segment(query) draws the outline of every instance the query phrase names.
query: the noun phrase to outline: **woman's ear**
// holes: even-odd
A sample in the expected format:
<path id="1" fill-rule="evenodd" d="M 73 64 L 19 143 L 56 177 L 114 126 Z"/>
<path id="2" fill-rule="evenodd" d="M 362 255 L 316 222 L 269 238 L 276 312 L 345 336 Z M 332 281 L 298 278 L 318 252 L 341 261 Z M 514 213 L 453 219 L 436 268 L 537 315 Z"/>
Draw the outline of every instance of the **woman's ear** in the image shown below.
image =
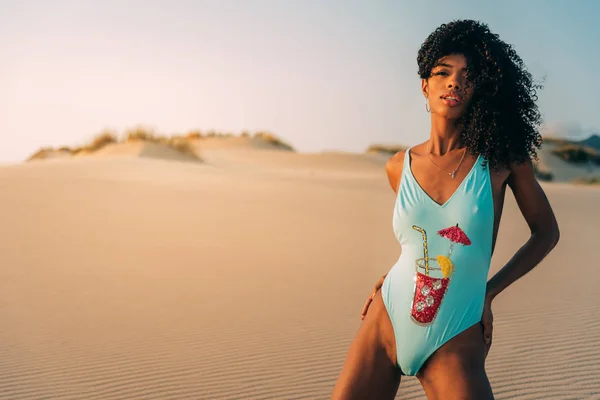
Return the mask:
<path id="1" fill-rule="evenodd" d="M 425 98 L 428 98 L 428 81 L 426 79 L 422 79 L 421 81 L 422 85 L 422 92 Z"/>

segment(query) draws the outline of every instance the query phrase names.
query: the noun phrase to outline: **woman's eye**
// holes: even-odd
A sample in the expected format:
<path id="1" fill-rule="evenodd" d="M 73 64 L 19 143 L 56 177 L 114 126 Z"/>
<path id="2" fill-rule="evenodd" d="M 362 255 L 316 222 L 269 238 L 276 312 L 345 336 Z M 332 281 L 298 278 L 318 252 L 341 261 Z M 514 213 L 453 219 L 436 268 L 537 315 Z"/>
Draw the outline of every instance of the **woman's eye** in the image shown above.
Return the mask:
<path id="1" fill-rule="evenodd" d="M 440 75 L 445 76 L 449 74 L 445 71 L 439 71 L 432 74 L 435 76 Z"/>

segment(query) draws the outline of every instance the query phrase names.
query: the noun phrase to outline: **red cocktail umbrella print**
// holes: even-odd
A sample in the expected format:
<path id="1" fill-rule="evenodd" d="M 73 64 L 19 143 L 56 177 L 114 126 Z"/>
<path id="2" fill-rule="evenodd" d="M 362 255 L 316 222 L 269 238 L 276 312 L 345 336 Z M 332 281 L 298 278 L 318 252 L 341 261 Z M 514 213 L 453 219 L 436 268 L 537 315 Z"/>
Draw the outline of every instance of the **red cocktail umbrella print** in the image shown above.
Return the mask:
<path id="1" fill-rule="evenodd" d="M 472 244 L 470 240 L 463 230 L 459 227 L 457 222 L 456 226 L 451 227 L 442 229 L 438 231 L 438 235 L 439 235 L 451 241 L 448 257 L 450 257 L 454 243 L 458 243 L 467 246 Z"/>

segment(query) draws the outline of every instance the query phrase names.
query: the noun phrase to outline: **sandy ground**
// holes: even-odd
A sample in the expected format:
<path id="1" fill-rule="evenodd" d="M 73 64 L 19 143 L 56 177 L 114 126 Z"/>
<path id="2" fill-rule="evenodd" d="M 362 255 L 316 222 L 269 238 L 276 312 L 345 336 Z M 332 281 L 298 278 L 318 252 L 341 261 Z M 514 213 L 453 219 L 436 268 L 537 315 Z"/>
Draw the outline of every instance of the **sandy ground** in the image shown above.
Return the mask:
<path id="1" fill-rule="evenodd" d="M 328 399 L 350 343 L 360 324 L 360 310 L 375 281 L 393 265 L 400 251 L 390 227 L 394 197 L 385 180 L 382 157 L 344 154 L 303 155 L 265 150 L 215 148 L 202 153 L 205 163 L 169 161 L 145 157 L 113 156 L 50 160 L 0 167 L 0 399 Z M 600 399 L 600 304 L 596 297 L 600 281 L 593 252 L 598 244 L 600 190 L 563 184 L 544 185 L 561 225 L 561 243 L 543 263 L 495 300 L 495 336 L 487 367 L 497 399 Z M 501 267 L 527 239 L 527 229 L 509 192 L 491 273 Z M 406 377 L 401 384 L 398 399 L 425 399 L 417 379 Z"/>

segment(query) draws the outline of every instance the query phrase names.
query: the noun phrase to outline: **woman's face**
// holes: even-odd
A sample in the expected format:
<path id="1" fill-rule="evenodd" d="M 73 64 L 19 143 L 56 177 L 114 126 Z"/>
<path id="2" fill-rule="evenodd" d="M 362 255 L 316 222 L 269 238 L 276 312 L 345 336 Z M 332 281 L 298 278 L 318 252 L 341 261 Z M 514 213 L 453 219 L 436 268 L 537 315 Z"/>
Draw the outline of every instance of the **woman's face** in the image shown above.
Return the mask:
<path id="1" fill-rule="evenodd" d="M 456 119 L 462 116 L 465 112 L 472 98 L 472 90 L 467 79 L 467 62 L 465 57 L 461 54 L 454 54 L 443 57 L 437 61 L 431 72 L 431 76 L 426 80 L 422 80 L 422 87 L 423 93 L 427 99 L 432 114 L 436 114 L 449 119 Z"/>

